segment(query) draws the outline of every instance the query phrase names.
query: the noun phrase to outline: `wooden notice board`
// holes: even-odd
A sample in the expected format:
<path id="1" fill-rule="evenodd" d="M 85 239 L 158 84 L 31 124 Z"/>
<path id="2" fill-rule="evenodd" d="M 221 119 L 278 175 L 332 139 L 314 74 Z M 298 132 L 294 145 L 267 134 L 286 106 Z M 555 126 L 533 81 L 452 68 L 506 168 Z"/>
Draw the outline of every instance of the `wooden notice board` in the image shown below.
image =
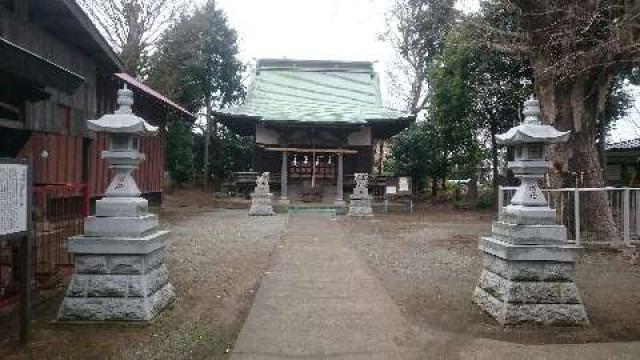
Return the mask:
<path id="1" fill-rule="evenodd" d="M 392 202 L 398 203 L 401 205 L 405 205 L 410 212 L 413 212 L 413 203 L 412 188 L 411 177 L 395 177 L 393 178 L 388 178 L 385 190 L 384 205 L 385 214 L 387 213 Z"/>
<path id="2" fill-rule="evenodd" d="M 29 164 L 27 160 L 0 158 L 0 241 L 20 241 L 20 253 L 19 266 L 21 274 L 20 321 L 20 342 L 27 342 L 30 337 L 31 327 L 31 297 L 32 269 L 31 263 L 32 257 L 31 212 L 31 184 L 32 178 Z"/>

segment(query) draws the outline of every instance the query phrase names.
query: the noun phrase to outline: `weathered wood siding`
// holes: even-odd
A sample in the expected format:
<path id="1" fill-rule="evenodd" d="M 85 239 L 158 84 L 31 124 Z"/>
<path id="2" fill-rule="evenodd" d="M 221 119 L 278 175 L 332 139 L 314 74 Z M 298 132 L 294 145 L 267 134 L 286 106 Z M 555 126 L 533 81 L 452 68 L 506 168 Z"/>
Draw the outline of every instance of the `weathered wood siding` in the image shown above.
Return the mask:
<path id="1" fill-rule="evenodd" d="M 116 109 L 117 90 L 121 86 L 114 79 L 112 73 L 99 71 L 100 67 L 92 57 L 34 24 L 23 20 L 11 13 L 0 11 L 0 36 L 67 69 L 84 77 L 85 81 L 71 96 L 50 87 L 45 90 L 52 95 L 48 100 L 26 104 L 25 117 L 24 129 L 33 131 L 31 137 L 22 150 L 19 156 L 30 157 L 34 164 L 35 175 L 34 182 L 44 184 L 82 182 L 88 182 L 91 196 L 102 196 L 112 175 L 106 164 L 100 157 L 100 152 L 108 147 L 106 134 L 91 134 L 87 128 L 87 120 L 96 118 Z M 146 154 L 147 158 L 134 174 L 142 193 L 161 192 L 164 178 L 165 146 L 165 138 L 163 134 L 156 137 L 143 138 L 140 143 L 140 151 Z M 141 101 L 133 108 L 137 114 L 158 125 L 163 122 L 161 107 L 157 104 L 146 104 Z M 46 159 L 40 155 L 46 150 L 49 155 Z"/>
<path id="2" fill-rule="evenodd" d="M 63 39 L 58 38 L 34 24 L 22 20 L 13 14 L 5 11 L 0 11 L 0 36 L 63 67 L 84 77 L 85 81 L 71 96 L 60 91 L 49 88 L 45 89 L 52 95 L 48 100 L 27 104 L 25 111 L 25 129 L 37 131 L 54 132 L 64 132 L 59 116 L 58 106 L 65 106 L 70 108 L 71 119 L 69 129 L 69 135 L 89 137 L 86 125 L 86 119 L 95 118 L 97 110 L 96 105 L 96 78 L 97 66 L 92 58 L 78 49 L 65 43 Z"/>
<path id="3" fill-rule="evenodd" d="M 63 135 L 54 133 L 33 132 L 29 140 L 22 149 L 18 157 L 32 157 L 35 184 L 52 184 L 79 183 L 83 182 L 83 146 L 84 138 L 76 136 Z M 41 156 L 44 150 L 49 155 L 46 157 Z"/>

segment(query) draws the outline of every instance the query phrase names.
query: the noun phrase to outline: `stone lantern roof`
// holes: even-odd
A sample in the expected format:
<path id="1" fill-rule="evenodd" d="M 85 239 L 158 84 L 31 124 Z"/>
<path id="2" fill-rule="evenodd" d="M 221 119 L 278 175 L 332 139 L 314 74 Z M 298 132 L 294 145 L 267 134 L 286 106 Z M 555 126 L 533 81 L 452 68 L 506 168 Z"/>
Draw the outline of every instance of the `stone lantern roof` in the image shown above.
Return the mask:
<path id="1" fill-rule="evenodd" d="M 96 120 L 88 120 L 88 126 L 89 130 L 113 133 L 130 134 L 144 136 L 151 136 L 157 133 L 158 128 L 149 124 L 143 119 L 133 114 L 131 107 L 133 104 L 133 92 L 127 88 L 126 83 L 123 89 L 118 90 L 118 96 L 117 103 L 119 107 L 113 114 L 107 114 Z"/>
<path id="2" fill-rule="evenodd" d="M 564 132 L 556 130 L 553 126 L 547 125 L 542 125 L 539 117 L 540 111 L 539 100 L 532 97 L 525 102 L 523 113 L 525 117 L 524 123 L 510 129 L 506 133 L 496 135 L 497 143 L 503 145 L 512 145 L 528 143 L 557 143 L 567 141 L 571 131 Z"/>

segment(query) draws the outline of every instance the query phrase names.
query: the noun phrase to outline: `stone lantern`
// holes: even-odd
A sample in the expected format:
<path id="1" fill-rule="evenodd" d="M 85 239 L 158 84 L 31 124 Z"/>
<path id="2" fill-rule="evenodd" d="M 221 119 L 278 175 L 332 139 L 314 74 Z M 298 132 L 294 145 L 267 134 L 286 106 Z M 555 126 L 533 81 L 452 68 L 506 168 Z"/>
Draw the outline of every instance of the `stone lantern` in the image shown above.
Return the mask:
<path id="1" fill-rule="evenodd" d="M 567 227 L 556 224 L 556 211 L 550 208 L 546 199 L 538 184 L 550 167 L 550 163 L 544 157 L 545 144 L 567 141 L 571 132 L 561 132 L 549 125 L 542 125 L 539 117 L 540 113 L 539 101 L 531 98 L 525 102 L 524 112 L 525 118 L 523 123 L 496 137 L 499 144 L 513 146 L 515 155 L 508 166 L 522 182 L 508 205 L 501 209 L 501 216 L 492 223 L 492 236 L 481 237 L 479 247 L 483 257 L 484 268 L 472 299 L 475 303 L 502 324 L 534 323 L 548 325 L 573 325 L 588 324 L 588 319 L 580 298 L 574 279 L 575 263 L 583 248 L 567 241 Z"/>
<path id="2" fill-rule="evenodd" d="M 96 215 L 85 218 L 84 235 L 70 237 L 65 244 L 66 250 L 75 255 L 75 269 L 58 314 L 58 321 L 150 321 L 175 298 L 174 289 L 169 282 L 168 270 L 164 260 L 166 231 L 160 230 L 157 216 L 148 213 L 148 201 L 143 198 L 132 174 L 145 157 L 138 149 L 139 137 L 155 135 L 158 129 L 132 113 L 133 93 L 125 87 L 118 91 L 118 110 L 99 119 L 88 121 L 90 130 L 109 133 L 109 147 L 101 154 L 115 174 L 102 199 L 96 201 Z"/>

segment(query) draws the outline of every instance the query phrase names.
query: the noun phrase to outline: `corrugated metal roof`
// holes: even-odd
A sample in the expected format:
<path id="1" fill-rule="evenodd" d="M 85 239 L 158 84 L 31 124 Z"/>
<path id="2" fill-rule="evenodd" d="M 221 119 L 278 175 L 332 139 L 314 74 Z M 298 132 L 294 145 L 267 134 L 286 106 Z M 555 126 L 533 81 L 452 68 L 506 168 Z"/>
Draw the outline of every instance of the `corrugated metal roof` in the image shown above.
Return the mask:
<path id="1" fill-rule="evenodd" d="M 308 60 L 264 59 L 258 61 L 244 104 L 220 111 L 224 115 L 254 117 L 264 121 L 279 121 L 359 124 L 374 120 L 406 119 L 409 114 L 383 108 L 378 77 L 371 62 L 318 61 Z"/>
<path id="2" fill-rule="evenodd" d="M 140 82 L 128 74 L 126 73 L 116 73 L 115 76 L 138 89 L 139 90 L 164 103 L 171 108 L 175 110 L 183 116 L 190 119 L 191 121 L 195 120 L 196 116 L 188 111 L 184 108 L 148 86 Z"/>
<path id="3" fill-rule="evenodd" d="M 606 148 L 608 149 L 606 150 L 625 150 L 640 149 L 640 138 L 635 138 L 637 139 L 633 139 L 622 141 L 607 144 Z"/>

